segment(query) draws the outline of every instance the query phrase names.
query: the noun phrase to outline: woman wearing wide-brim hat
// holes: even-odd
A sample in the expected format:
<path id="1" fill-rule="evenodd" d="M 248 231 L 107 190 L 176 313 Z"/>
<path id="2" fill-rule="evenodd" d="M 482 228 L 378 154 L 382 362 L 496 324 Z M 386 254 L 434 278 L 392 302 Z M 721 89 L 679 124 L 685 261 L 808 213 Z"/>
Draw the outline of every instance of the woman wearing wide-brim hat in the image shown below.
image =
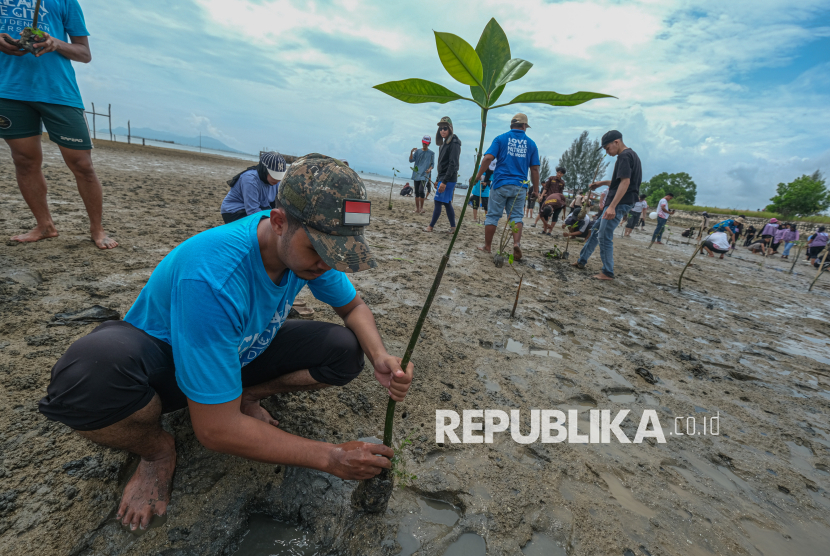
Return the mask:
<path id="1" fill-rule="evenodd" d="M 429 226 L 423 230 L 431 233 L 442 212 L 442 208 L 446 209 L 450 227 L 448 233 L 454 232 L 456 224 L 452 202 L 458 174 L 461 148 L 461 141 L 453 132 L 452 120 L 448 117 L 443 117 L 438 123 L 438 131 L 436 135 L 436 143 L 439 147 L 439 153 L 436 167 L 437 173 L 433 215 Z"/>

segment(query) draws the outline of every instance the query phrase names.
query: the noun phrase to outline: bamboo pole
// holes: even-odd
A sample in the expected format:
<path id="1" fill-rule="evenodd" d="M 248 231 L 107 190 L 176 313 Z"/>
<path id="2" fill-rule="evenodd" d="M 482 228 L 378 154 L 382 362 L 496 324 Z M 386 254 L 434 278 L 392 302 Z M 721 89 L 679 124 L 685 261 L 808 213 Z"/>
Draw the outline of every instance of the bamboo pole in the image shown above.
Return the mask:
<path id="1" fill-rule="evenodd" d="M 401 368 L 405 371 L 413 353 L 419 336 L 442 278 L 461 227 L 472 190 L 469 186 L 457 224 L 446 252 L 441 259 L 438 269 L 431 288 L 420 314 L 401 362 Z M 390 397 L 388 401 L 385 422 L 383 443 L 391 448 L 394 417 L 396 402 Z M 486 127 L 487 109 L 482 109 L 482 126 L 479 149 L 474 169 L 473 178 L 477 175 L 480 164 Z"/>
<path id="2" fill-rule="evenodd" d="M 34 12 L 32 28 L 36 30 L 37 30 L 38 21 L 39 17 L 39 13 L 41 2 L 41 0 L 37 0 Z"/>
<path id="3" fill-rule="evenodd" d="M 797 262 L 802 250 L 802 244 L 800 243 L 799 242 L 797 252 L 795 256 L 791 266 L 788 272 L 791 275 Z"/>
<path id="4" fill-rule="evenodd" d="M 523 279 L 523 275 L 521 275 L 515 298 L 514 304 L 511 313 L 511 318 L 515 317 L 515 312 L 517 307 L 518 301 Z"/>
<path id="5" fill-rule="evenodd" d="M 698 254 L 703 248 L 701 244 L 697 244 L 691 257 L 684 267 L 679 277 L 678 284 L 678 290 L 680 293 L 682 286 L 682 279 L 684 275 L 686 270 Z"/>

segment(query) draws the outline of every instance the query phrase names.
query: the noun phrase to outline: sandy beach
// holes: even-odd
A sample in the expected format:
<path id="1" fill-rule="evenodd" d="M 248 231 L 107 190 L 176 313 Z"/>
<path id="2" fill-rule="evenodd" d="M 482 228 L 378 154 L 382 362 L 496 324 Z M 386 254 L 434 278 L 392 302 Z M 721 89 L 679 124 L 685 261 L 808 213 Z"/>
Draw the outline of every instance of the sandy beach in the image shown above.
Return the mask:
<path id="1" fill-rule="evenodd" d="M 679 231 L 694 222 L 670 221 L 669 245 L 648 247 L 654 224 L 628 238 L 615 237 L 616 282 L 604 283 L 589 279 L 600 267 L 598 251 L 583 272 L 570 267 L 582 245 L 571 241 L 569 262 L 544 256 L 553 245 L 565 246 L 558 226 L 551 238 L 526 225 L 523 261 L 514 265 L 523 280 L 516 316 L 510 317 L 519 276 L 476 250 L 484 231 L 468 213 L 414 357 L 416 378 L 407 401 L 398 405 L 395 438 L 413 440 L 404 450 L 407 471 L 418 477 L 408 487 L 396 488 L 386 515 L 363 515 L 349 505 L 353 483 L 317 472 L 256 463 L 208 451 L 195 439 L 186 409 L 164 417 L 164 427 L 176 436 L 178 463 L 169 515 L 141 536 L 124 531 L 113 519 L 123 486 L 137 463 L 131 455 L 91 444 L 36 411 L 55 362 L 73 341 L 91 331 L 97 324 L 65 325 L 53 316 L 98 305 L 125 314 L 157 264 L 177 244 L 222 222 L 218 208 L 227 190 L 226 180 L 251 163 L 218 156 L 97 141 L 92 157 L 104 188 L 104 225 L 121 247 L 103 253 L 89 240 L 85 208 L 55 145 L 44 139 L 49 201 L 60 237 L 29 245 L 7 240 L 35 223 L 17 188 L 8 146 L 0 146 L 0 544 L 7 556 L 232 554 L 269 516 L 299 526 L 318 554 L 375 555 L 464 553 L 498 555 L 541 554 L 595 555 L 825 555 L 830 536 L 830 276 L 806 292 L 816 270 L 799 261 L 789 275 L 790 261 L 754 256 L 742 248 L 724 261 L 702 256 L 687 270 L 681 293 L 676 281 L 693 248 Z M 414 200 L 393 194 L 393 210 L 386 209 L 389 184 L 367 182 L 374 213 L 367 235 L 380 267 L 351 277 L 359 292 L 373 310 L 389 352 L 401 356 L 450 235 L 443 216 L 433 234 L 422 233 L 430 214 L 414 215 Z M 601 442 L 517 443 L 508 431 L 496 433 L 492 444 L 435 443 L 437 410 L 519 410 L 523 435 L 530 432 L 531 410 L 576 410 L 578 433 L 589 435 L 591 410 L 630 411 L 620 428 L 633 441 L 645 411 L 655 412 L 666 442 L 647 437 L 640 443 Z M 368 362 L 362 375 L 346 387 L 273 397 L 264 403 L 286 431 L 334 443 L 381 434 L 387 396 L 374 380 Z M 316 311 L 314 319 L 339 322 L 337 315 L 304 290 L 300 298 Z M 258 554 L 244 544 L 239 554 Z"/>

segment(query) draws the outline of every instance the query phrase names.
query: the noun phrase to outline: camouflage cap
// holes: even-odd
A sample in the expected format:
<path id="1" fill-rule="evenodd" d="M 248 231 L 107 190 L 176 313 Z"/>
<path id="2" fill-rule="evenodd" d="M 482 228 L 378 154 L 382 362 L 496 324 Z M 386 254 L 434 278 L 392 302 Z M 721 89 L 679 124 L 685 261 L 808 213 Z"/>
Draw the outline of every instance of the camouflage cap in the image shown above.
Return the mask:
<path id="1" fill-rule="evenodd" d="M 296 159 L 287 172 L 279 187 L 278 198 L 280 204 L 288 214 L 301 222 L 316 251 L 328 266 L 343 272 L 359 272 L 377 266 L 364 239 L 364 226 L 343 225 L 343 213 L 346 200 L 366 201 L 367 197 L 365 186 L 357 174 L 340 160 L 316 153 L 312 153 Z"/>
<path id="2" fill-rule="evenodd" d="M 453 125 L 450 117 L 442 117 L 438 123 L 437 125 L 446 124 L 450 127 L 452 128 Z"/>

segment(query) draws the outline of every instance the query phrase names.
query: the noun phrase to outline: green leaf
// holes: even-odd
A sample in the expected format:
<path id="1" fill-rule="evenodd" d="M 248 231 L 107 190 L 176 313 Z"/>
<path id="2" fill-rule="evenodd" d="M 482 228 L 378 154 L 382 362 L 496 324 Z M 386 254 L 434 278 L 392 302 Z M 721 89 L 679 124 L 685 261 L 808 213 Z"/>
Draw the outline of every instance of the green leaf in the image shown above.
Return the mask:
<path id="1" fill-rule="evenodd" d="M 512 265 L 514 261 L 514 255 L 512 254 L 510 254 L 508 258 L 508 264 L 510 264 Z"/>
<path id="2" fill-rule="evenodd" d="M 611 95 L 589 92 L 579 92 L 569 95 L 565 95 L 554 92 L 528 92 L 519 95 L 510 102 L 499 106 L 505 106 L 510 104 L 529 103 L 538 103 L 547 104 L 553 106 L 575 106 L 591 100 L 602 98 L 618 98 Z"/>
<path id="3" fill-rule="evenodd" d="M 412 78 L 398 81 L 393 81 L 382 84 L 376 85 L 372 87 L 399 100 L 409 103 L 422 103 L 433 102 L 442 104 L 465 98 L 436 83 L 417 78 Z"/>
<path id="4" fill-rule="evenodd" d="M 490 104 L 494 103 L 498 95 L 493 96 L 493 91 L 498 88 L 495 83 L 504 66 L 511 58 L 509 42 L 505 33 L 493 17 L 486 26 L 476 46 L 476 52 L 481 60 L 483 72 L 482 86 L 484 91 L 490 94 Z"/>
<path id="5" fill-rule="evenodd" d="M 504 89 L 504 86 L 497 87 L 490 95 L 489 103 L 487 103 L 485 94 L 482 88 L 477 86 L 472 86 L 470 87 L 473 98 L 480 104 L 489 107 L 493 105 L 497 100 L 500 96 Z"/>
<path id="6" fill-rule="evenodd" d="M 508 61 L 503 67 L 495 85 L 504 87 L 503 86 L 512 81 L 518 80 L 526 74 L 531 68 L 533 64 L 527 61 L 517 58 Z"/>
<path id="7" fill-rule="evenodd" d="M 483 72 L 481 60 L 475 50 L 463 39 L 452 33 L 434 32 L 439 57 L 447 72 L 455 79 L 464 84 L 472 86 L 482 86 Z"/>

